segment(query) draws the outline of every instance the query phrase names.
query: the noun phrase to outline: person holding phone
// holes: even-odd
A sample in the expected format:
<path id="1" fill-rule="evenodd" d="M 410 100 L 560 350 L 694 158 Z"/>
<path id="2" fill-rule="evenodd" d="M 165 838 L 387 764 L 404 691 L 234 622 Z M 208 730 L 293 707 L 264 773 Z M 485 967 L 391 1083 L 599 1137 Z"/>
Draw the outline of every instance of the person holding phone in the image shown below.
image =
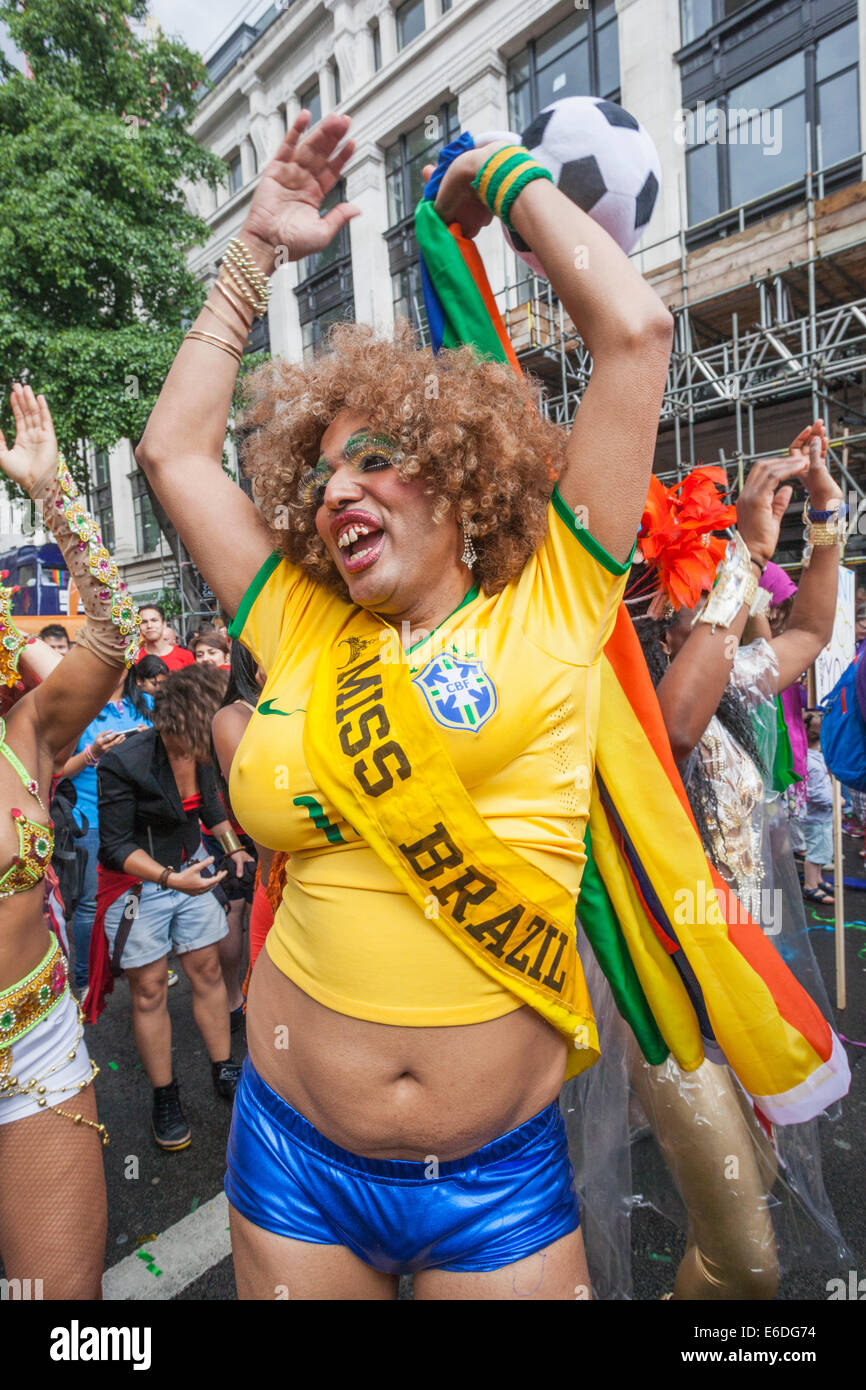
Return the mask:
<path id="1" fill-rule="evenodd" d="M 101 757 L 98 773 L 99 817 L 99 862 L 97 908 L 91 950 L 90 985 L 85 1003 L 86 1018 L 95 1023 L 112 977 L 125 972 L 129 984 L 136 1047 L 153 1089 L 152 1135 L 165 1151 L 186 1148 L 192 1137 L 180 1104 L 171 1051 L 171 1024 L 166 1001 L 169 951 L 175 950 L 191 985 L 193 1014 L 211 1061 L 214 1086 L 219 1097 L 232 1101 L 241 1067 L 231 1061 L 228 1000 L 217 945 L 227 933 L 226 914 L 211 892 L 237 860 L 247 858 L 219 796 L 211 763 L 210 724 L 227 688 L 225 674 L 203 663 L 170 674 L 155 693 L 150 728 L 130 735 Z M 209 875 L 213 857 L 202 855 L 202 824 L 218 840 L 228 867 Z"/>
<path id="2" fill-rule="evenodd" d="M 76 799 L 73 815 L 79 828 L 85 832 L 78 844 L 86 854 L 81 896 L 72 921 L 73 986 L 80 995 L 87 989 L 90 940 L 96 909 L 97 879 L 97 858 L 99 843 L 97 769 L 100 759 L 107 751 L 120 745 L 130 731 L 150 727 L 150 718 L 143 694 L 135 684 L 137 674 L 134 669 L 123 673 L 110 699 L 85 729 L 60 772 L 60 777 L 70 779 L 75 789 Z"/>

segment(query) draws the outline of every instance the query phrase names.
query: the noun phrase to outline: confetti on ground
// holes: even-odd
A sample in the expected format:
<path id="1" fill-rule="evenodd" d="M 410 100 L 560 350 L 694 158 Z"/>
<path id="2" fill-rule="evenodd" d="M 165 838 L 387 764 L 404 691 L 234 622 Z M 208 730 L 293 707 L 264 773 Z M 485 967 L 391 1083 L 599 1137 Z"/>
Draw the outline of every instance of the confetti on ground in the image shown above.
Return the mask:
<path id="1" fill-rule="evenodd" d="M 108 1062 L 107 1064 L 108 1068 L 114 1071 L 120 1070 L 118 1064 L 114 1062 Z"/>
<path id="2" fill-rule="evenodd" d="M 123 1233 L 117 1237 L 116 1244 L 121 1245 L 127 1243 L 129 1238 L 127 1234 Z"/>
<path id="3" fill-rule="evenodd" d="M 669 1263 L 673 1263 L 673 1260 L 671 1256 L 654 1252 L 649 1252 L 649 1259 L 659 1262 Z"/>
<path id="4" fill-rule="evenodd" d="M 848 1039 L 844 1034 L 838 1034 L 840 1040 L 851 1045 L 863 1048 L 866 1048 L 866 1043 Z"/>
<path id="5" fill-rule="evenodd" d="M 852 1145 L 843 1139 L 835 1138 L 833 1139 L 834 1144 L 841 1149 L 850 1151 L 852 1149 Z"/>
<path id="6" fill-rule="evenodd" d="M 143 1251 L 137 1251 L 138 1258 L 142 1259 L 147 1265 L 150 1273 L 157 1277 L 161 1275 L 162 1271 L 155 1267 L 155 1257 L 150 1253 Z"/>
<path id="7" fill-rule="evenodd" d="M 194 1212 L 198 1206 L 199 1200 L 197 1196 L 192 1199 L 192 1202 L 190 1208 L 190 1213 Z"/>
<path id="8" fill-rule="evenodd" d="M 157 1240 L 157 1233 L 142 1236 L 137 1239 L 136 1244 L 140 1246 L 151 1242 Z"/>

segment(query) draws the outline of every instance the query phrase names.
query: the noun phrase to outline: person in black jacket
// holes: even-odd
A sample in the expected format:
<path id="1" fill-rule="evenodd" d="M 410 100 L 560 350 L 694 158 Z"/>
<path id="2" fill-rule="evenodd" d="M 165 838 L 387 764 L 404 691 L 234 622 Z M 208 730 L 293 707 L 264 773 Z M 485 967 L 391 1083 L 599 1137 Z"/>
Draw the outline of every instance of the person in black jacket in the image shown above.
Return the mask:
<path id="1" fill-rule="evenodd" d="M 229 1010 L 217 944 L 227 931 L 225 915 L 211 893 L 226 873 L 206 874 L 214 858 L 201 856 L 201 821 L 218 840 L 227 858 L 242 852 L 220 799 L 210 758 L 210 722 L 225 689 L 226 676 L 210 666 L 196 665 L 169 675 L 154 695 L 153 728 L 128 736 L 123 744 L 105 754 L 99 764 L 99 873 L 104 931 L 114 974 L 125 971 L 129 980 L 136 1046 L 154 1090 L 153 1134 L 162 1149 L 178 1150 L 190 1144 L 190 1131 L 179 1102 L 177 1079 L 172 1076 L 170 1017 L 167 1010 L 168 954 L 174 948 L 192 985 L 194 1016 L 210 1056 L 217 1093 L 231 1101 L 241 1068 L 230 1060 Z"/>

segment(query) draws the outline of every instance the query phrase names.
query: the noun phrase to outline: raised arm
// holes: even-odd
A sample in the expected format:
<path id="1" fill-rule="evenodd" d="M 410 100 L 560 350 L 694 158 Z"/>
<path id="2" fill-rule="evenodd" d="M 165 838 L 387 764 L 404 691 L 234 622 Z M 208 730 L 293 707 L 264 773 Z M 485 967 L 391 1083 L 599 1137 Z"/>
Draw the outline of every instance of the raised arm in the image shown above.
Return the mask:
<path id="1" fill-rule="evenodd" d="M 511 206 L 510 222 L 541 262 L 553 288 L 593 357 L 592 373 L 578 409 L 567 446 L 566 465 L 558 481 L 558 489 L 569 508 L 586 507 L 588 529 L 617 562 L 624 562 L 631 552 L 645 502 L 671 348 L 674 321 L 662 302 L 608 234 L 548 180 L 538 179 L 526 184 Z M 445 222 L 460 221 L 464 234 L 471 237 L 491 216 L 470 183 L 496 146 L 491 145 L 463 154 L 452 162 L 440 185 L 434 206 Z"/>
<path id="2" fill-rule="evenodd" d="M 726 627 L 697 622 L 688 632 L 656 690 L 676 761 L 682 762 L 697 744 L 715 713 L 728 682 L 743 632 L 749 619 L 749 609 L 745 603 Z M 820 495 L 822 450 L 827 449 L 822 420 L 801 431 L 791 446 L 788 457 L 758 461 L 752 468 L 737 502 L 737 527 L 753 561 L 752 566 L 756 579 L 775 550 L 782 518 L 792 497 L 791 485 L 782 485 L 785 479 L 799 478 Z M 782 680 L 780 661 L 780 690 L 790 683 L 790 679 Z M 773 642 L 774 653 L 779 657 L 779 639 Z"/>
<path id="3" fill-rule="evenodd" d="M 86 645 L 76 644 L 60 663 L 49 665 L 47 656 L 37 653 L 31 670 L 41 683 L 13 709 L 10 719 L 31 721 L 40 744 L 54 757 L 80 734 L 110 698 L 126 661 L 135 659 L 138 622 L 137 612 L 77 495 L 77 490 L 60 460 L 52 421 L 45 398 L 16 383 L 10 397 L 17 432 L 14 447 L 10 450 L 0 432 L 0 467 L 9 478 L 20 485 L 41 508 L 45 527 L 50 531 L 77 583 L 88 619 L 82 636 Z M 91 566 L 91 560 L 102 566 L 97 576 Z"/>
<path id="4" fill-rule="evenodd" d="M 217 286 L 212 288 L 192 331 L 210 336 L 184 339 L 135 454 L 196 565 L 224 608 L 233 616 L 246 590 L 272 549 L 267 526 L 254 504 L 223 472 L 221 461 L 240 353 L 248 337 L 255 311 L 236 280 L 222 272 Z M 355 146 L 349 141 L 337 155 L 333 153 L 349 128 L 349 118 L 331 113 L 304 137 L 311 113 L 302 110 L 274 158 L 264 170 L 239 238 L 261 273 L 270 277 L 279 252 L 281 261 L 296 260 L 322 249 L 359 210 L 344 202 L 320 219 L 320 202 L 336 183 Z"/>
<path id="5" fill-rule="evenodd" d="M 812 665 L 820 652 L 831 638 L 835 616 L 841 547 L 837 545 L 815 546 L 809 564 L 803 571 L 785 630 L 771 642 L 779 667 L 779 691 L 784 690 Z M 832 510 L 841 503 L 842 493 L 826 467 L 827 440 L 821 421 L 820 449 L 812 442 L 805 481 L 811 510 L 821 512 Z M 791 452 L 804 447 L 805 430 L 792 445 Z"/>

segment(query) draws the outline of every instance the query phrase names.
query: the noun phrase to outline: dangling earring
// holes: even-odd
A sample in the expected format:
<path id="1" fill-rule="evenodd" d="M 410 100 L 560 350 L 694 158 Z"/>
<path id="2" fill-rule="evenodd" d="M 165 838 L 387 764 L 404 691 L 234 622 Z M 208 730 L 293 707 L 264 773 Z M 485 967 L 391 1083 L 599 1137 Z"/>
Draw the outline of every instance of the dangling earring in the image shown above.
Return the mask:
<path id="1" fill-rule="evenodd" d="M 478 558 L 471 537 L 471 533 L 472 523 L 467 520 L 463 520 L 463 528 L 464 546 L 461 561 L 471 571 Z"/>

